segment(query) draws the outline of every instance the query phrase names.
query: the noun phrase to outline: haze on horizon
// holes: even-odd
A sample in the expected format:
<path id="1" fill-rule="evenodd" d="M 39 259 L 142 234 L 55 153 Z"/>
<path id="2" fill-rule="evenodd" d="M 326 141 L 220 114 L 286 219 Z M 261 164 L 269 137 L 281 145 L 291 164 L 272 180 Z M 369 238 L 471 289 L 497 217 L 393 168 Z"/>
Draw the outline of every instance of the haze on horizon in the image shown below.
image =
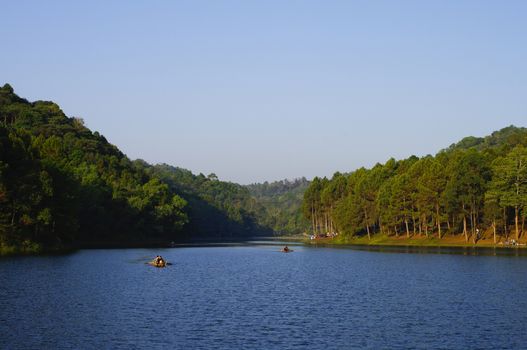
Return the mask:
<path id="1" fill-rule="evenodd" d="M 0 84 L 10 83 L 17 94 L 30 100 L 51 100 L 59 104 L 68 116 L 84 117 L 87 127 L 99 132 L 133 159 L 140 158 L 152 163 L 166 163 L 243 184 L 297 177 L 331 176 L 335 171 L 345 172 L 394 158 L 433 154 L 466 136 L 484 136 L 509 125 L 527 126 L 527 55 L 525 18 L 527 2 L 455 1 L 289 1 L 244 2 L 240 1 L 161 1 L 153 3 L 130 1 L 76 3 L 65 1 L 19 1 L 2 3 L 3 44 L 0 59 Z"/>

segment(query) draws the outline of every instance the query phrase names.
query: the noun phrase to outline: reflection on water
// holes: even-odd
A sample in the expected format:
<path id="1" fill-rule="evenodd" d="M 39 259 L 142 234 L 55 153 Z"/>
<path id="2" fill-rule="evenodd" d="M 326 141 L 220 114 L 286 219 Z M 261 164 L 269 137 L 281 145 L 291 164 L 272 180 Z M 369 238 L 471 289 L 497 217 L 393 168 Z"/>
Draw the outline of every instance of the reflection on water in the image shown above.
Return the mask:
<path id="1" fill-rule="evenodd" d="M 316 245 L 312 245 L 317 247 L 349 249 L 372 252 L 391 253 L 427 254 L 444 254 L 484 256 L 523 256 L 527 257 L 527 249 L 523 248 L 512 248 L 490 247 L 453 247 L 413 246 L 365 245 Z"/>
<path id="2" fill-rule="evenodd" d="M 300 241 L 288 241 L 273 239 L 263 239 L 243 241 L 225 242 L 221 243 L 215 242 L 210 242 L 188 243 L 177 245 L 180 247 L 218 247 L 269 246 L 284 247 L 285 245 L 292 246 L 298 246 L 314 248 L 322 248 L 345 249 L 373 252 L 390 253 L 429 254 L 446 254 L 484 256 L 527 256 L 527 249 L 514 247 L 498 247 L 458 246 L 424 246 L 384 245 L 353 245 L 355 244 L 334 245 L 330 243 L 311 243 L 306 244 Z"/>

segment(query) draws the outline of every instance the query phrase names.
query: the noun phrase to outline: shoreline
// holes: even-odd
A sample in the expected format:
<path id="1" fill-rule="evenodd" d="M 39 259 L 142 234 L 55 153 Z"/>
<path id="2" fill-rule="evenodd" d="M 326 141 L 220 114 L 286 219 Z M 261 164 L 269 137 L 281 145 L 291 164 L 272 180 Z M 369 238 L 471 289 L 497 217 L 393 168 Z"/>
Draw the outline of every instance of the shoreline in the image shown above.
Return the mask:
<path id="1" fill-rule="evenodd" d="M 440 239 L 434 236 L 413 236 L 409 238 L 405 236 L 398 236 L 374 235 L 370 240 L 365 236 L 351 238 L 339 236 L 332 238 L 319 238 L 311 240 L 308 236 L 304 235 L 270 236 L 234 237 L 223 240 L 216 238 L 204 238 L 192 240 L 183 240 L 171 242 L 160 241 L 138 242 L 83 242 L 74 246 L 54 247 L 46 247 L 40 246 L 35 250 L 19 247 L 0 247 L 0 257 L 56 255 L 68 254 L 83 249 L 134 249 L 157 248 L 161 249 L 200 246 L 205 245 L 218 247 L 248 243 L 255 240 L 279 241 L 300 243 L 310 246 L 342 246 L 375 247 L 442 248 L 484 248 L 510 250 L 522 250 L 527 248 L 526 240 L 523 236 L 519 241 L 519 245 L 504 245 L 502 236 L 498 243 L 494 244 L 493 239 L 485 238 L 481 239 L 475 244 L 471 241 L 465 242 L 464 236 L 460 235 L 453 236 L 447 235 Z"/>
<path id="2" fill-rule="evenodd" d="M 94 249 L 161 249 L 200 246 L 205 244 L 209 246 L 220 246 L 243 244 L 250 241 L 264 238 L 272 240 L 274 236 L 253 236 L 249 237 L 230 237 L 223 239 L 216 237 L 209 237 L 211 238 L 202 237 L 190 240 L 186 239 L 170 241 L 164 240 L 150 240 L 142 242 L 133 241 L 129 242 L 111 241 L 83 241 L 68 245 L 60 246 L 53 246 L 35 245 L 30 247 L 24 246 L 0 246 L 0 258 L 20 256 L 32 256 L 61 255 L 68 254 L 85 249 L 89 250 Z"/>
<path id="3" fill-rule="evenodd" d="M 434 236 L 427 237 L 425 236 L 413 236 L 409 238 L 402 236 L 397 237 L 382 235 L 375 235 L 370 239 L 364 236 L 348 238 L 344 237 L 326 238 L 320 238 L 312 240 L 303 236 L 302 240 L 308 244 L 346 245 L 369 246 L 389 246 L 412 247 L 429 247 L 433 248 L 450 247 L 481 248 L 519 249 L 526 249 L 527 245 L 524 237 L 520 238 L 517 245 L 506 245 L 502 236 L 495 244 L 492 238 L 483 238 L 474 243 L 470 239 L 467 243 L 463 235 L 446 235 L 440 239 Z"/>

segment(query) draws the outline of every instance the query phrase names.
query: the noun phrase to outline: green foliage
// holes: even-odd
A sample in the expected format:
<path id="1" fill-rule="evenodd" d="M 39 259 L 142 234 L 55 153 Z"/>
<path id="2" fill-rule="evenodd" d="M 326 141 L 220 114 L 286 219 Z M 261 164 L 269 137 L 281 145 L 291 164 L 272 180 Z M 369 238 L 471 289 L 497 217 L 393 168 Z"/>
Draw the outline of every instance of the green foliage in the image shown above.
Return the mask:
<path id="1" fill-rule="evenodd" d="M 273 229 L 283 232 L 298 232 L 304 220 L 298 211 L 307 180 L 259 185 L 245 186 L 219 180 L 215 174 L 195 175 L 187 170 L 166 165 L 153 166 L 141 160 L 131 161 L 101 135 L 86 128 L 82 119 L 67 117 L 55 103 L 42 101 L 30 102 L 15 95 L 12 88 L 6 84 L 0 91 L 0 243 L 3 251 L 28 251 L 32 244 L 45 249 L 65 246 L 151 243 L 203 237 L 229 238 L 271 233 Z M 276 191 L 271 196 L 265 191 Z"/>
<path id="2" fill-rule="evenodd" d="M 527 206 L 527 149 L 520 145 L 517 146 L 504 156 L 499 157 L 495 159 L 492 165 L 493 178 L 490 184 L 491 190 L 487 196 L 487 205 L 494 209 L 495 214 L 497 205 L 503 208 L 511 208 L 514 210 L 516 238 L 517 240 L 520 234 L 519 219 L 521 215 L 525 219 Z"/>
<path id="3" fill-rule="evenodd" d="M 140 242 L 164 239 L 175 239 L 182 235 L 182 229 L 188 221 L 187 202 L 158 179 L 138 168 L 114 146 L 108 143 L 104 137 L 85 128 L 80 118 L 67 118 L 57 105 L 51 102 L 38 101 L 31 103 L 16 96 L 9 85 L 0 89 L 0 246 L 3 251 L 32 251 L 37 246 L 45 249 L 86 244 L 106 244 L 110 242 Z"/>
<path id="4" fill-rule="evenodd" d="M 244 186 L 219 180 L 215 173 L 194 175 L 187 170 L 166 165 L 151 165 L 141 160 L 131 161 L 101 135 L 86 128 L 82 118 L 68 118 L 56 103 L 45 101 L 30 102 L 17 96 L 9 84 L 0 87 L 0 251 L 30 251 L 59 248 L 67 246 L 141 244 L 157 244 L 163 242 L 204 237 L 227 238 L 271 233 L 277 231 L 284 233 L 296 233 L 305 229 L 305 221 L 300 211 L 303 192 L 309 183 L 305 179 Z"/>
<path id="5" fill-rule="evenodd" d="M 308 223 L 302 214 L 302 201 L 304 196 L 304 192 L 309 185 L 309 181 L 304 178 L 300 178 L 292 181 L 286 180 L 278 181 L 270 183 L 266 182 L 262 184 L 254 184 L 246 186 L 249 192 L 256 202 L 254 208 L 257 222 L 262 226 L 271 229 L 277 234 L 296 234 L 307 231 Z"/>
<path id="6" fill-rule="evenodd" d="M 437 235 L 440 240 L 444 232 L 452 234 L 463 232 L 467 240 L 471 235 L 475 243 L 478 238 L 476 233 L 482 225 L 503 225 L 502 234 L 506 234 L 513 224 L 519 238 L 527 210 L 527 129 L 510 126 L 483 138 L 469 137 L 432 157 L 428 156 L 419 159 L 415 156 L 399 161 L 391 159 L 383 165 L 377 164 L 371 169 L 362 168 L 346 175 L 337 174 L 331 179 L 315 178 L 305 192 L 301 211 L 310 222 L 312 232 L 317 235 L 332 231 L 347 236 L 366 235 L 370 238 L 372 233 L 381 232 L 386 235 L 398 235 L 404 233 L 409 237 L 416 234 Z"/>
<path id="7" fill-rule="evenodd" d="M 470 136 L 463 139 L 459 142 L 450 146 L 446 151 L 464 150 L 473 149 L 477 151 L 494 152 L 500 154 L 506 154 L 515 147 L 519 145 L 527 146 L 527 141 L 525 137 L 527 130 L 526 128 L 519 128 L 511 125 L 493 133 L 491 135 L 481 138 Z"/>
<path id="8" fill-rule="evenodd" d="M 141 160 L 131 161 L 101 135 L 86 128 L 82 119 L 67 117 L 55 103 L 44 101 L 29 102 L 13 93 L 12 87 L 7 84 L 0 88 L 0 252 L 34 252 L 71 246 L 156 243 L 202 237 L 230 238 L 273 233 L 289 234 L 303 232 L 310 228 L 314 234 L 368 235 L 379 232 L 389 235 L 439 234 L 463 232 L 474 237 L 477 227 L 488 224 L 505 236 L 513 226 L 519 238 L 527 212 L 527 128 L 507 127 L 484 138 L 467 138 L 432 157 L 412 157 L 399 161 L 391 159 L 370 169 L 362 168 L 348 174 L 335 173 L 331 179 L 323 178 L 289 180 L 245 186 L 219 180 L 215 174 L 194 174 L 187 170 L 162 164 L 153 166 Z"/>
<path id="9" fill-rule="evenodd" d="M 190 171 L 164 164 L 151 166 L 143 162 L 137 162 L 137 166 L 144 168 L 147 173 L 160 179 L 169 186 L 171 190 L 179 193 L 188 200 L 189 223 L 186 228 L 187 235 L 202 236 L 213 238 L 230 238 L 273 233 L 265 219 L 268 214 L 262 204 L 252 197 L 248 188 L 231 182 L 219 181 L 215 174 L 204 176 L 203 174 L 195 175 Z"/>

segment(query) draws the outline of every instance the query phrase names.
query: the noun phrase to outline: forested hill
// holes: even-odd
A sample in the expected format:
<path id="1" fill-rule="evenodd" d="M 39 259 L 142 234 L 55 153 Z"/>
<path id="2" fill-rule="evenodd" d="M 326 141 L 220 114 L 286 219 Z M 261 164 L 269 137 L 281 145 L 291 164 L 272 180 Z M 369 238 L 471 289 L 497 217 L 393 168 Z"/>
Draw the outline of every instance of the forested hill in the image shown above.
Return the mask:
<path id="1" fill-rule="evenodd" d="M 266 220 L 256 215 L 267 213 L 244 186 L 217 180 L 215 175 L 195 175 L 186 170 L 165 165 L 152 166 L 142 161 L 131 161 L 116 147 L 112 145 L 101 135 L 86 128 L 82 119 L 67 117 L 56 103 L 44 101 L 30 102 L 17 96 L 9 84 L 0 87 L 0 253 L 25 251 L 29 252 L 73 246 L 143 245 L 204 237 L 220 239 L 271 233 L 270 229 L 260 224 Z"/>
<path id="2" fill-rule="evenodd" d="M 301 208 L 304 193 L 309 185 L 309 181 L 305 177 L 292 180 L 285 180 L 247 185 L 247 189 L 260 205 L 258 208 L 257 216 L 261 225 L 271 228 L 275 232 L 282 234 L 296 234 L 307 231 L 309 222 L 303 217 Z"/>
<path id="3" fill-rule="evenodd" d="M 463 138 L 461 141 L 452 145 L 444 151 L 464 150 L 473 149 L 480 151 L 485 151 L 492 150 L 497 153 L 502 153 L 509 149 L 511 145 L 523 144 L 527 133 L 527 129 L 522 127 L 516 127 L 511 125 L 500 130 L 494 132 L 490 135 L 485 137 L 476 137 L 472 136 Z"/>
<path id="4" fill-rule="evenodd" d="M 153 166 L 146 166 L 147 172 L 152 176 L 159 178 L 168 185 L 171 190 L 182 195 L 188 202 L 189 223 L 186 227 L 187 232 L 199 233 L 199 236 L 224 238 L 228 238 L 252 235 L 270 235 L 274 233 L 270 227 L 263 224 L 264 220 L 258 215 L 265 214 L 265 210 L 262 206 L 249 192 L 244 186 L 230 182 L 220 181 L 214 173 L 207 176 L 202 174 L 196 175 L 188 170 L 164 164 L 160 164 Z"/>
<path id="5" fill-rule="evenodd" d="M 398 161 L 391 159 L 370 169 L 362 168 L 347 174 L 336 173 L 332 179 L 316 178 L 309 182 L 305 178 L 244 186 L 219 180 L 215 174 L 204 175 L 164 164 L 152 165 L 140 160 L 132 161 L 101 135 L 86 128 L 82 119 L 67 117 L 56 103 L 44 101 L 30 102 L 17 96 L 7 83 L 0 90 L 0 254 L 14 252 L 33 252 L 66 247 L 144 245 L 162 245 L 168 242 L 202 238 L 229 239 L 259 235 L 300 233 L 310 229 L 316 234 L 331 232 L 349 236 L 382 234 L 387 235 L 421 235 L 442 237 L 446 234 L 461 234 L 476 241 L 478 229 L 503 237 L 513 233 L 517 240 L 522 238 L 527 214 L 527 129 L 510 126 L 483 138 L 466 138 L 433 156 L 413 157 Z"/>
<path id="6" fill-rule="evenodd" d="M 270 183 L 266 181 L 263 183 L 254 183 L 246 186 L 252 195 L 258 198 L 270 198 L 283 195 L 292 193 L 294 194 L 303 193 L 308 186 L 310 182 L 304 177 L 291 180 L 287 179 L 273 182 Z"/>
<path id="7" fill-rule="evenodd" d="M 305 193 L 303 204 L 304 215 L 311 222 L 311 229 L 315 234 L 336 233 L 346 237 L 363 236 L 370 238 L 376 233 L 384 236 L 431 237 L 441 239 L 446 235 L 463 235 L 466 241 L 476 242 L 485 237 L 496 241 L 510 239 L 525 240 L 525 219 L 527 215 L 527 129 L 510 126 L 483 138 L 468 137 L 433 156 L 419 158 L 414 156 L 403 160 L 390 159 L 384 164 L 378 164 L 370 169 L 361 168 L 347 175 L 336 173 L 331 179 L 315 178 Z"/>
<path id="8" fill-rule="evenodd" d="M 27 251 L 90 244 L 114 244 L 164 240 L 182 234 L 184 226 L 188 222 L 187 201 L 154 176 L 149 175 L 141 164 L 134 163 L 102 136 L 86 128 L 81 119 L 67 117 L 55 103 L 43 101 L 30 102 L 17 96 L 7 83 L 0 91 L 0 251 Z"/>

